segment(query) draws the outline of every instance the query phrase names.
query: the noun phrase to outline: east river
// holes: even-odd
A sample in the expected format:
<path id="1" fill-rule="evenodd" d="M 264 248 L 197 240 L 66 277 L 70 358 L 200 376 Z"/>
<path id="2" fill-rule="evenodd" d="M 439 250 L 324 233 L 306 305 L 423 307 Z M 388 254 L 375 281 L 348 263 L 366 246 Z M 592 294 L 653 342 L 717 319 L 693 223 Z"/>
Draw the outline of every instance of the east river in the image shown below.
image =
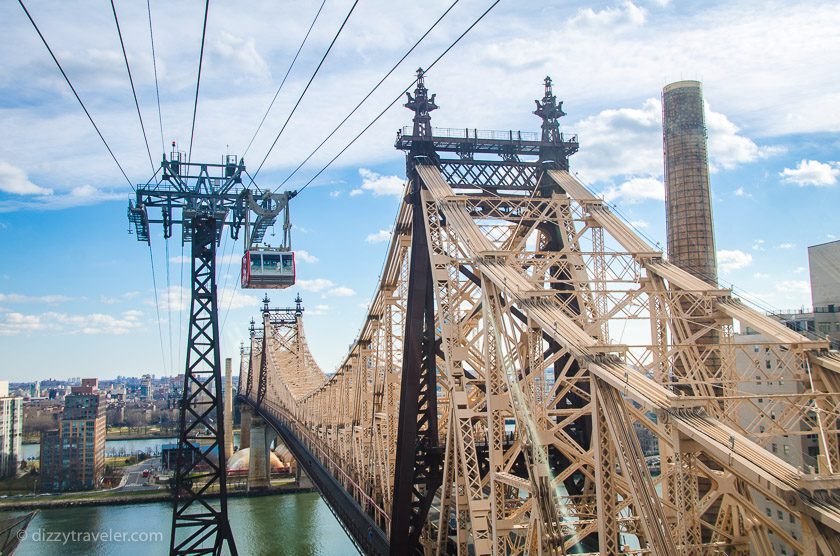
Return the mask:
<path id="1" fill-rule="evenodd" d="M 169 503 L 140 504 L 41 510 L 29 525 L 26 536 L 14 556 L 44 556 L 78 554 L 101 556 L 147 556 L 166 553 L 168 549 L 172 508 Z M 229 499 L 229 513 L 238 551 L 243 556 L 295 555 L 354 555 L 358 553 L 318 493 L 303 493 Z"/>

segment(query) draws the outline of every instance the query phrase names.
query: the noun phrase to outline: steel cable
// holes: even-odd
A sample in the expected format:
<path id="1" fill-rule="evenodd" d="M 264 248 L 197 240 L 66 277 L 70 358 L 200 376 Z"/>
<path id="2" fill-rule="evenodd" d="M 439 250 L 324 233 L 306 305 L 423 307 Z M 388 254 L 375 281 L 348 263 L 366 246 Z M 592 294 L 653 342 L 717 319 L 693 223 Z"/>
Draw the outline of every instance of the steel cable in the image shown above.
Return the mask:
<path id="1" fill-rule="evenodd" d="M 17 0 L 36 31 L 40 38 L 80 105 L 103 143 L 125 179 L 133 191 L 137 191 L 131 181 L 95 122 L 57 58 L 22 0 Z"/>
<path id="2" fill-rule="evenodd" d="M 323 0 L 301 43 L 290 64 L 276 92 L 244 152 L 243 157 L 247 154 L 266 119 L 285 83 L 301 52 L 313 28 L 319 17 L 327 0 Z"/>
<path id="3" fill-rule="evenodd" d="M 397 96 L 369 123 L 337 154 L 314 175 L 298 192 L 298 195 L 304 190 L 327 169 L 369 129 L 397 102 L 406 94 L 417 81 L 416 77 L 401 93 Z M 502 0 L 495 0 L 467 29 L 436 58 L 426 69 L 427 73 L 431 69 L 449 52 Z"/>
<path id="4" fill-rule="evenodd" d="M 392 67 L 352 110 L 344 118 L 296 168 L 275 188 L 275 192 L 288 182 L 323 146 L 356 112 L 398 67 L 435 28 L 452 9 L 457 5 L 460 0 L 455 0 L 432 25 L 414 44 Z"/>
<path id="5" fill-rule="evenodd" d="M 349 11 L 321 59 L 319 63 L 296 102 L 284 123 L 257 169 L 253 176 L 251 183 L 252 184 L 263 166 L 292 117 L 296 111 L 302 100 L 322 66 L 349 19 L 356 7 L 359 0 L 355 0 Z"/>

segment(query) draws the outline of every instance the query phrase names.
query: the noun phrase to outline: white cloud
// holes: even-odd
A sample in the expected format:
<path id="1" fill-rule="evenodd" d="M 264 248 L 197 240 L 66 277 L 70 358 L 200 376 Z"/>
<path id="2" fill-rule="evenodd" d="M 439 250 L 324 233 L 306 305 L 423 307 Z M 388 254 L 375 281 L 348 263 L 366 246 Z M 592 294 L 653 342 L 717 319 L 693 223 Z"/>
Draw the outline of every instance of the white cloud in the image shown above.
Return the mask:
<path id="1" fill-rule="evenodd" d="M 158 290 L 158 301 L 161 312 L 175 312 L 185 310 L 189 307 L 191 294 L 188 288 L 182 287 L 177 285 L 173 285 L 166 289 Z M 154 307 L 155 303 L 154 296 L 144 301 L 146 305 Z"/>
<path id="2" fill-rule="evenodd" d="M 299 260 L 306 263 L 318 263 L 319 259 L 305 250 L 296 250 L 295 253 L 296 260 Z"/>
<path id="3" fill-rule="evenodd" d="M 765 273 L 757 272 L 753 274 L 753 277 L 756 279 L 764 279 L 769 277 L 769 275 Z"/>
<path id="4" fill-rule="evenodd" d="M 602 10 L 594 10 L 591 8 L 585 8 L 578 10 L 577 14 L 569 20 L 569 27 L 598 27 L 639 26 L 645 23 L 647 11 L 643 8 L 634 4 L 632 1 L 627 0 L 623 2 L 618 6 L 606 8 Z"/>
<path id="5" fill-rule="evenodd" d="M 319 278 L 309 280 L 303 279 L 298 279 L 295 285 L 306 291 L 317 293 L 321 293 L 323 297 L 347 297 L 355 295 L 357 293 L 350 288 L 338 285 L 329 279 Z"/>
<path id="6" fill-rule="evenodd" d="M 403 178 L 395 175 L 389 176 L 384 176 L 365 168 L 359 168 L 359 174 L 362 178 L 362 183 L 360 187 L 351 191 L 350 195 L 355 196 L 365 191 L 369 191 L 375 196 L 403 196 L 405 186 Z"/>
<path id="7" fill-rule="evenodd" d="M 118 304 L 124 301 L 132 299 L 140 295 L 140 291 L 130 291 L 121 295 L 112 297 L 107 296 L 103 295 L 100 296 L 100 302 L 107 305 L 113 305 Z"/>
<path id="8" fill-rule="evenodd" d="M 6 162 L 0 161 L 0 191 L 13 194 L 22 195 L 51 195 L 54 190 L 39 186 L 30 181 L 24 171 Z"/>
<path id="9" fill-rule="evenodd" d="M 780 249 L 787 250 L 791 249 L 796 246 L 795 245 L 795 244 L 787 242 L 778 245 L 779 250 Z"/>
<path id="10" fill-rule="evenodd" d="M 726 272 L 729 271 L 744 268 L 751 264 L 752 260 L 752 255 L 739 250 L 718 250 L 717 253 L 718 263 L 722 271 Z"/>
<path id="11" fill-rule="evenodd" d="M 783 181 L 795 184 L 801 187 L 810 185 L 815 186 L 831 186 L 836 184 L 840 175 L 840 163 L 834 162 L 823 163 L 815 160 L 810 160 L 802 159 L 794 169 L 788 168 L 784 168 L 780 175 Z"/>
<path id="12" fill-rule="evenodd" d="M 644 229 L 649 228 L 650 224 L 645 220 L 639 219 L 637 220 L 633 220 L 629 222 L 631 226 L 637 229 Z"/>
<path id="13" fill-rule="evenodd" d="M 802 266 L 800 266 L 795 269 L 794 268 L 794 273 L 797 274 L 801 274 L 806 272 L 807 271 L 806 267 Z"/>
<path id="14" fill-rule="evenodd" d="M 44 194 L 34 194 L 24 200 L 6 200 L 0 201 L 0 213 L 24 210 L 34 210 L 38 211 L 57 210 L 85 206 L 108 201 L 123 200 L 127 199 L 127 194 L 99 189 L 89 185 L 81 185 L 73 188 L 62 194 L 56 194 L 50 189 Z"/>
<path id="15" fill-rule="evenodd" d="M 765 240 L 761 239 L 755 239 L 753 243 L 752 249 L 756 251 L 764 251 Z"/>
<path id="16" fill-rule="evenodd" d="M 212 45 L 212 52 L 224 60 L 232 62 L 237 70 L 244 71 L 250 75 L 266 79 L 270 74 L 267 63 L 258 52 L 253 38 L 243 39 L 223 30 L 214 38 Z"/>
<path id="17" fill-rule="evenodd" d="M 706 102 L 705 111 L 705 118 L 708 135 L 708 148 L 710 167 L 710 172 L 715 172 L 721 169 L 732 169 L 742 164 L 753 162 L 779 153 L 782 149 L 775 147 L 759 147 L 753 140 L 739 134 L 740 129 L 725 115 L 711 110 Z"/>
<path id="18" fill-rule="evenodd" d="M 10 294 L 6 294 L 0 293 L 0 302 L 7 303 L 33 303 L 54 304 L 66 302 L 72 300 L 72 297 L 61 295 L 50 295 L 32 296 L 12 293 Z"/>
<path id="19" fill-rule="evenodd" d="M 357 293 L 353 289 L 343 286 L 338 286 L 327 291 L 325 295 L 335 297 L 348 297 L 353 296 Z"/>
<path id="20" fill-rule="evenodd" d="M 117 316 L 100 313 L 86 314 L 73 314 L 53 312 L 47 312 L 39 314 L 25 314 L 17 312 L 3 313 L 0 317 L 0 336 L 10 336 L 40 332 L 94 335 L 101 334 L 125 334 L 143 327 L 141 320 L 142 312 L 134 310 L 124 312 Z"/>
<path id="21" fill-rule="evenodd" d="M 329 196 L 332 198 L 337 198 L 341 196 L 342 192 L 338 190 L 337 190 L 329 192 Z"/>
<path id="22" fill-rule="evenodd" d="M 303 279 L 298 279 L 295 284 L 305 291 L 314 292 L 321 292 L 327 289 L 335 286 L 335 283 L 330 280 L 321 278 L 317 278 L 309 280 Z"/>
<path id="23" fill-rule="evenodd" d="M 640 108 L 607 109 L 575 123 L 573 127 L 585 141 L 585 146 L 574 158 L 574 165 L 587 180 L 599 181 L 622 175 L 645 175 L 658 176 L 662 174 L 661 102 L 657 99 L 651 98 L 644 102 Z"/>
<path id="24" fill-rule="evenodd" d="M 241 309 L 246 308 L 250 308 L 255 310 L 260 307 L 261 300 L 256 296 L 243 293 L 237 286 L 232 287 L 228 287 L 220 290 L 218 301 L 219 308 L 223 311 Z"/>
<path id="25" fill-rule="evenodd" d="M 384 242 L 390 240 L 391 236 L 391 231 L 387 229 L 382 229 L 375 233 L 368 234 L 365 241 L 369 243 L 379 243 Z"/>
<path id="26" fill-rule="evenodd" d="M 326 314 L 329 310 L 329 306 L 325 304 L 319 304 L 305 310 L 305 314 L 311 316 L 318 316 Z"/>
<path id="27" fill-rule="evenodd" d="M 748 193 L 743 187 L 738 187 L 733 193 L 735 196 L 740 197 L 751 198 L 752 194 Z"/>
<path id="28" fill-rule="evenodd" d="M 637 108 L 607 109 L 574 124 L 573 128 L 579 133 L 586 146 L 574 158 L 575 166 L 586 180 L 598 181 L 620 176 L 641 176 L 658 177 L 663 175 L 661 101 L 655 98 L 648 98 Z M 710 170 L 729 169 L 777 154 L 781 149 L 774 147 L 762 147 L 740 133 L 740 129 L 724 114 L 712 111 L 706 104 L 705 115 L 708 133 L 708 147 Z"/>
<path id="29" fill-rule="evenodd" d="M 611 203 L 619 201 L 629 204 L 633 204 L 648 200 L 653 200 L 664 201 L 664 187 L 661 181 L 653 178 L 632 178 L 619 186 L 607 188 L 602 194 L 604 200 Z"/>
<path id="30" fill-rule="evenodd" d="M 775 287 L 778 292 L 785 293 L 810 294 L 810 287 L 808 282 L 803 280 L 784 280 L 775 284 Z"/>

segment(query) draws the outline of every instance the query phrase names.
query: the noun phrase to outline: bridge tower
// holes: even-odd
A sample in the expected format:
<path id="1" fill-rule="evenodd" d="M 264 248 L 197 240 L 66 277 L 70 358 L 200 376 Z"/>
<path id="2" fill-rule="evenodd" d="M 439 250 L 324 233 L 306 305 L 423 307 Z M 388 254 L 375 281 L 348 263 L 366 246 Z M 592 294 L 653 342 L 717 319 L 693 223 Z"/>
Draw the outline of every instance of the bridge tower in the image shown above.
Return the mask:
<path id="1" fill-rule="evenodd" d="M 417 80 L 414 95 L 407 93 L 408 101 L 404 106 L 414 112 L 412 135 L 414 140 L 407 154 L 406 168 L 414 186 L 408 200 L 413 208 L 411 227 L 411 254 L 402 367 L 390 540 L 391 554 L 423 554 L 420 537 L 434 497 L 443 480 L 441 454 L 438 437 L 438 413 L 437 400 L 434 295 L 430 262 L 420 191 L 422 181 L 416 178 L 414 166 L 419 159 L 438 159 L 433 144 L 430 112 L 438 108 L 433 93 L 430 97 L 424 82 L 424 70 L 417 69 Z"/>

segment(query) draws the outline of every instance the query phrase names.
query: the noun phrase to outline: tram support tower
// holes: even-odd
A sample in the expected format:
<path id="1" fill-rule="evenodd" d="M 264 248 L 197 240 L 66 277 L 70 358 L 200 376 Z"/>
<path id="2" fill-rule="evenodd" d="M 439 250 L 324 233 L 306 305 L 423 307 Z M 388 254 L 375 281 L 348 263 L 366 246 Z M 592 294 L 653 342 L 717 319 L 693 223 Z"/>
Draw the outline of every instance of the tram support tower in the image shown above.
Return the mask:
<path id="1" fill-rule="evenodd" d="M 145 184 L 137 185 L 135 199 L 129 202 L 128 217 L 135 230 L 137 239 L 150 245 L 150 224 L 162 224 L 164 237 L 171 237 L 173 224 L 182 224 L 182 243 L 191 243 L 191 304 L 182 399 L 180 403 L 178 459 L 173 485 L 173 513 L 169 555 L 237 554 L 227 512 L 226 464 L 227 454 L 224 421 L 224 400 L 219 340 L 218 297 L 216 278 L 216 252 L 226 223 L 235 242 L 243 226 L 248 230 L 246 249 L 262 241 L 265 232 L 283 211 L 288 212 L 288 202 L 295 192 L 273 193 L 243 186 L 244 161 L 227 155 L 221 164 L 189 163 L 173 142 L 169 159 L 164 156 L 159 171 Z M 150 218 L 149 208 L 160 209 L 160 218 Z"/>

